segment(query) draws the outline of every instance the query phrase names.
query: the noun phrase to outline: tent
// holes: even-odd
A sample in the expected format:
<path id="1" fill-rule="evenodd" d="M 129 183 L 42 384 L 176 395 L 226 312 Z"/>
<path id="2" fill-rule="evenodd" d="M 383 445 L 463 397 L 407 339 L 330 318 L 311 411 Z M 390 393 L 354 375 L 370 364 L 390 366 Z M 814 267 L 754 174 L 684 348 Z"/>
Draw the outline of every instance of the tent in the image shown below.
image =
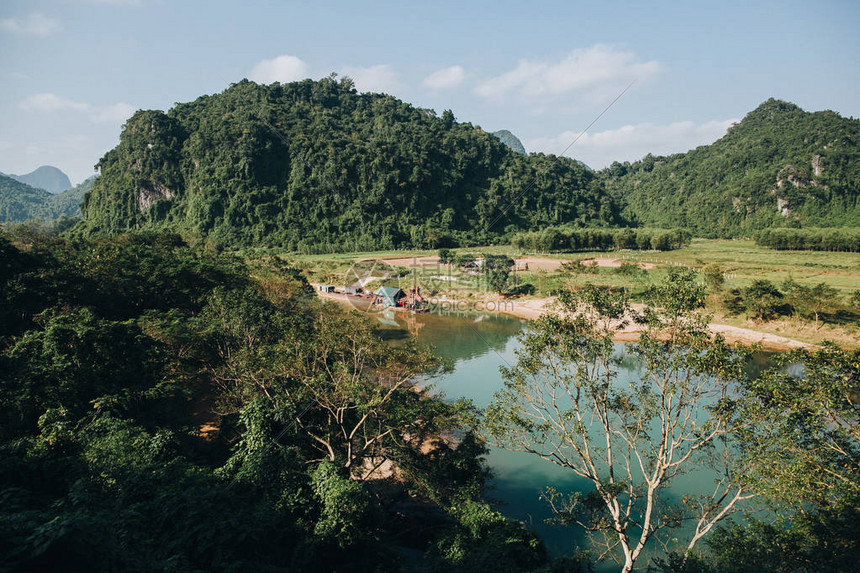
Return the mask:
<path id="1" fill-rule="evenodd" d="M 382 286 L 374 293 L 380 300 L 383 305 L 387 307 L 392 307 L 397 306 L 398 301 L 406 296 L 406 295 L 400 288 Z"/>

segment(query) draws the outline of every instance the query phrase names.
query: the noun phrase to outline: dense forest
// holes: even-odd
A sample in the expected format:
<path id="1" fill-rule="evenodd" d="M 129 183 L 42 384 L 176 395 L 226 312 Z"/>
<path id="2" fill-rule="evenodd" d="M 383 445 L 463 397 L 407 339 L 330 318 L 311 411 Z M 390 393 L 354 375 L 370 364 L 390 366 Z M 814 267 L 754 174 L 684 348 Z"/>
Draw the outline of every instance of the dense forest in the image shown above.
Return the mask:
<path id="1" fill-rule="evenodd" d="M 79 217 L 81 204 L 85 193 L 91 189 L 96 177 L 91 177 L 80 184 L 63 192 L 54 194 L 39 188 L 35 188 L 4 175 L 0 175 L 0 223 L 21 223 L 34 220 L 51 221 L 64 217 Z"/>
<path id="2" fill-rule="evenodd" d="M 684 153 L 663 157 L 648 156 L 634 163 L 615 163 L 599 173 L 606 186 L 626 208 L 627 215 L 640 224 L 665 228 L 682 227 L 690 229 L 696 236 L 711 237 L 752 236 L 755 231 L 772 226 L 807 227 L 860 227 L 860 121 L 843 117 L 831 111 L 808 113 L 791 103 L 770 99 L 751 112 L 716 142 Z"/>
<path id="3" fill-rule="evenodd" d="M 410 346 L 395 350 L 382 342 L 367 323 L 331 305 L 319 304 L 301 274 L 275 261 L 244 262 L 185 244 L 177 235 L 123 236 L 111 241 L 72 241 L 19 234 L 13 240 L 0 236 L 0 504 L 0 567 L 4 571 L 329 571 L 456 570 L 487 570 L 489 562 L 508 571 L 535 570 L 551 564 L 543 545 L 523 527 L 500 516 L 482 501 L 484 448 L 470 432 L 474 411 L 466 404 L 443 402 L 415 389 L 411 381 L 433 375 L 443 366 L 433 356 Z M 374 468 L 388 468 L 396 461 L 396 473 L 372 474 Z M 456 450 L 441 434 L 460 435 Z"/>
<path id="4" fill-rule="evenodd" d="M 438 116 L 433 110 L 420 109 L 383 94 L 357 93 L 348 77 L 263 86 L 245 80 L 220 93 L 177 105 L 166 113 L 141 110 L 126 122 L 118 145 L 99 161 L 100 177 L 84 202 L 82 234 L 101 237 L 134 230 L 195 231 L 220 244 L 279 246 L 296 250 L 375 250 L 409 246 L 434 248 L 462 244 L 489 244 L 517 230 L 532 230 L 555 224 L 606 226 L 622 224 L 619 205 L 606 193 L 596 176 L 573 160 L 541 155 L 521 156 L 492 135 L 469 123 L 458 123 L 449 110 Z"/>
<path id="5" fill-rule="evenodd" d="M 445 364 L 412 343 L 394 347 L 383 342 L 365 319 L 317 301 L 302 274 L 274 258 L 243 260 L 222 254 L 209 243 L 190 245 L 174 234 L 123 235 L 109 240 L 73 240 L 29 234 L 25 227 L 0 238 L 0 500 L 0 563 L 4 571 L 84 570 L 135 571 L 588 571 L 596 555 L 570 548 L 571 557 L 551 558 L 539 539 L 486 504 L 485 435 L 539 437 L 549 427 L 529 427 L 526 417 L 504 415 L 506 400 L 483 415 L 467 403 L 442 401 L 412 385 L 445 370 Z M 830 347 L 785 356 L 782 366 L 754 379 L 743 376 L 743 354 L 697 333 L 701 324 L 684 310 L 701 306 L 704 288 L 693 272 L 681 269 L 659 291 L 665 310 L 644 318 L 659 328 L 664 315 L 696 335 L 677 344 L 656 337 L 637 346 L 669 374 L 679 364 L 703 381 L 716 371 L 741 393 L 710 412 L 738 426 L 729 435 L 738 451 L 731 479 L 779 518 L 720 524 L 693 553 L 668 553 L 652 565 L 662 572 L 849 571 L 855 563 L 860 522 L 857 516 L 860 450 L 855 408 L 860 355 Z M 565 360 L 613 359 L 612 339 L 592 330 L 600 323 L 547 316 L 525 334 L 517 364 L 523 377 L 540 372 L 550 355 Z M 623 499 L 625 487 L 593 491 L 578 510 L 566 509 L 557 516 L 562 524 L 581 523 L 583 509 L 594 514 L 593 524 L 627 539 L 627 526 L 617 530 L 600 517 L 600 496 Z M 599 393 L 618 414 L 653 416 L 653 408 L 632 407 L 639 399 L 650 405 L 651 393 L 608 395 L 598 379 Z M 659 530 L 671 535 L 692 508 L 711 507 L 685 497 L 687 509 L 661 505 Z M 615 313 L 618 294 L 592 287 L 575 296 Z M 526 434 L 494 431 L 497 425 L 526 426 Z M 506 378 L 518 385 L 523 378 L 511 369 Z"/>

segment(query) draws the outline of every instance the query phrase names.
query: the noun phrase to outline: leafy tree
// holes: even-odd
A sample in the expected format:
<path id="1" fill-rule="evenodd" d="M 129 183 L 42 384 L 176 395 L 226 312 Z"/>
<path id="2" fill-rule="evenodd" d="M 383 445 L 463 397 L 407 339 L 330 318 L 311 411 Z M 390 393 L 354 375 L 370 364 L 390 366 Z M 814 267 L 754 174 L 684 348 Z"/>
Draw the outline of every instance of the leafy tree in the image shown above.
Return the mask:
<path id="1" fill-rule="evenodd" d="M 616 549 L 624 571 L 631 571 L 645 548 L 657 540 L 678 536 L 677 526 L 689 519 L 695 525 L 686 545 L 686 552 L 751 494 L 733 479 L 728 467 L 728 450 L 721 444 L 737 429 L 731 389 L 743 375 L 743 355 L 727 347 L 721 338 L 711 341 L 706 328 L 707 320 L 693 312 L 703 304 L 704 292 L 691 271 L 673 270 L 666 283 L 653 291 L 654 306 L 645 311 L 646 330 L 631 351 L 643 361 L 642 379 L 627 386 L 616 381 L 621 358 L 612 343 L 613 332 L 627 324 L 630 309 L 623 297 L 592 286 L 582 294 L 562 297 L 564 314 L 544 315 L 522 338 L 516 366 L 502 369 L 506 389 L 496 394 L 485 415 L 487 438 L 502 447 L 531 453 L 565 468 L 592 483 L 594 490 L 565 497 L 551 489 L 545 494 L 562 523 L 576 524 L 603 538 L 609 554 Z M 706 450 L 719 461 L 715 468 L 721 477 L 712 496 L 686 496 L 681 504 L 672 505 L 662 495 L 675 478 L 702 463 Z"/>
<path id="2" fill-rule="evenodd" d="M 439 257 L 439 263 L 443 265 L 447 264 L 453 260 L 453 257 L 450 250 L 446 248 L 439 249 L 438 255 Z"/>
<path id="3" fill-rule="evenodd" d="M 722 267 L 716 263 L 709 263 L 703 267 L 701 272 L 708 287 L 711 292 L 721 292 L 725 279 Z"/>
<path id="4" fill-rule="evenodd" d="M 780 356 L 778 360 L 784 368 L 770 370 L 760 377 L 747 383 L 743 404 L 744 416 L 757 422 L 741 433 L 747 478 L 755 489 L 767 494 L 769 498 L 792 504 L 815 504 L 821 507 L 850 503 L 860 497 L 860 424 L 857 417 L 857 409 L 860 402 L 860 381 L 857 376 L 860 366 L 860 353 L 843 351 L 830 344 L 817 351 L 800 350 Z"/>
<path id="5" fill-rule="evenodd" d="M 743 303 L 749 317 L 754 319 L 769 320 L 790 312 L 790 308 L 784 301 L 785 295 L 770 281 L 762 279 L 757 279 L 749 286 L 744 289 L 743 294 Z"/>
<path id="6" fill-rule="evenodd" d="M 513 259 L 506 255 L 484 255 L 482 269 L 488 288 L 497 293 L 503 293 L 508 289 L 510 277 L 510 269 L 514 264 Z"/>
<path id="7" fill-rule="evenodd" d="M 789 277 L 782 285 L 787 294 L 788 298 L 795 309 L 805 310 L 812 313 L 814 316 L 816 326 L 818 326 L 820 313 L 826 308 L 832 305 L 834 300 L 838 294 L 837 290 L 823 282 L 811 287 L 800 284 Z"/>

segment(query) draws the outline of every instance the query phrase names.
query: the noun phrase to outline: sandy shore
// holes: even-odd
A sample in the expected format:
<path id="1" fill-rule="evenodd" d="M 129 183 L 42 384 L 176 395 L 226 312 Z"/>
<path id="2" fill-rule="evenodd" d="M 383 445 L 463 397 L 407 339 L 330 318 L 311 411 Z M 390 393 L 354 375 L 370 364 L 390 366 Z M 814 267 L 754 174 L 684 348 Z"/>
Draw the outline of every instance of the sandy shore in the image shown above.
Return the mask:
<path id="1" fill-rule="evenodd" d="M 780 336 L 751 329 L 716 323 L 710 323 L 709 328 L 715 334 L 720 334 L 731 344 L 750 346 L 758 343 L 764 350 L 781 351 L 814 347 L 811 344 Z M 521 318 L 533 320 L 550 311 L 551 303 L 555 301 L 555 297 L 548 297 L 518 301 L 513 301 L 513 305 L 500 308 L 500 312 Z M 616 340 L 623 341 L 635 341 L 641 331 L 634 324 L 617 333 Z M 633 305 L 637 311 L 642 311 L 643 305 Z"/>

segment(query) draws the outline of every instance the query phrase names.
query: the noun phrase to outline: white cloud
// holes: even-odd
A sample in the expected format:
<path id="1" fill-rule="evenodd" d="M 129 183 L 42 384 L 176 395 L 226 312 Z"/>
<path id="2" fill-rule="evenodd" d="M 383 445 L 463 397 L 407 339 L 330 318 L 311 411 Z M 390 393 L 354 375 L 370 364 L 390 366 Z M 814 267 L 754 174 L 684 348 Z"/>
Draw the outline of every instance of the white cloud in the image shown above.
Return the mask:
<path id="1" fill-rule="evenodd" d="M 120 102 L 115 104 L 92 109 L 91 118 L 94 122 L 101 123 L 109 122 L 119 123 L 123 122 L 133 115 L 137 108 L 131 104 Z"/>
<path id="2" fill-rule="evenodd" d="M 632 81 L 643 81 L 653 77 L 664 68 L 658 61 L 642 61 L 634 52 L 621 50 L 605 44 L 597 44 L 589 48 L 573 50 L 559 61 L 532 61 L 524 59 L 512 70 L 481 82 L 474 91 L 487 99 L 502 100 L 513 94 L 524 101 L 541 104 L 569 94 L 578 94 L 586 103 L 599 103 L 611 98 Z"/>
<path id="3" fill-rule="evenodd" d="M 63 110 L 70 110 L 83 111 L 89 108 L 88 104 L 80 102 L 76 102 L 56 95 L 52 93 L 41 93 L 29 96 L 20 102 L 18 107 L 23 110 L 45 112 L 51 112 Z"/>
<path id="4" fill-rule="evenodd" d="M 61 28 L 60 21 L 50 18 L 38 12 L 34 12 L 22 18 L 10 18 L 0 19 L 0 29 L 13 33 L 43 37 L 48 36 L 55 32 Z"/>
<path id="5" fill-rule="evenodd" d="M 356 89 L 363 92 L 378 92 L 391 94 L 403 87 L 397 79 L 394 70 L 388 65 L 382 64 L 368 67 L 347 67 L 343 68 L 343 75 L 351 77 L 355 81 Z"/>
<path id="6" fill-rule="evenodd" d="M 439 70 L 425 77 L 422 83 L 426 87 L 433 89 L 443 89 L 452 88 L 462 84 L 466 77 L 465 69 L 459 65 L 454 65 L 449 67 Z"/>
<path id="7" fill-rule="evenodd" d="M 96 106 L 83 102 L 79 102 L 62 97 L 52 93 L 41 93 L 32 95 L 19 102 L 18 107 L 23 110 L 45 113 L 50 113 L 63 111 L 85 112 L 90 120 L 96 123 L 121 123 L 130 117 L 137 108 L 131 104 L 120 102 L 112 105 Z"/>
<path id="8" fill-rule="evenodd" d="M 275 82 L 286 83 L 301 80 L 308 77 L 307 64 L 297 57 L 289 55 L 282 55 L 272 59 L 263 60 L 255 65 L 252 69 L 249 75 L 249 79 L 258 83 L 265 84 L 270 84 Z"/>
<path id="9" fill-rule="evenodd" d="M 667 124 L 641 123 L 584 135 L 575 143 L 565 155 L 579 159 L 595 169 L 606 167 L 614 161 L 634 161 L 640 159 L 648 153 L 656 155 L 667 155 L 686 151 L 698 146 L 712 143 L 724 135 L 731 125 L 739 119 L 709 121 L 700 124 L 690 121 L 686 121 Z M 555 137 L 528 139 L 525 143 L 528 150 L 559 154 L 577 137 L 578 133 L 567 131 Z"/>

